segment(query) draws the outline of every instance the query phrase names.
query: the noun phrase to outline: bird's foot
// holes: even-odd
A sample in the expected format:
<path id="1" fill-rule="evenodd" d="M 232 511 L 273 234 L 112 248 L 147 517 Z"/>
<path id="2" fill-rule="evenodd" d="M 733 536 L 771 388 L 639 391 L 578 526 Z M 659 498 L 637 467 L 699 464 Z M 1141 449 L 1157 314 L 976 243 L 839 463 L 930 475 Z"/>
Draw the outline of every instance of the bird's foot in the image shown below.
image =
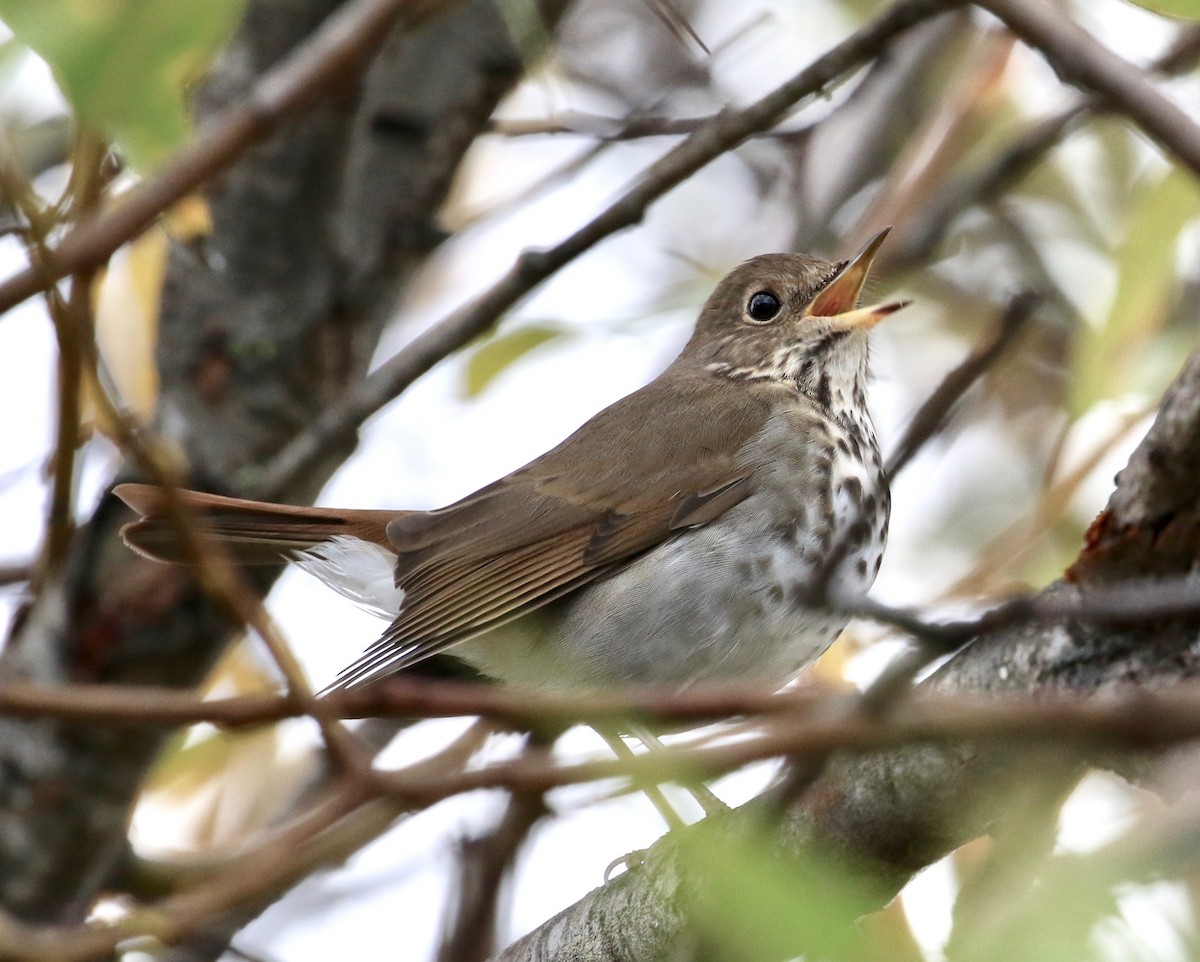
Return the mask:
<path id="1" fill-rule="evenodd" d="M 623 866 L 626 872 L 640 869 L 645 863 L 648 849 L 639 849 L 614 859 L 606 866 L 602 880 L 607 883 L 613 875 L 615 870 Z"/>

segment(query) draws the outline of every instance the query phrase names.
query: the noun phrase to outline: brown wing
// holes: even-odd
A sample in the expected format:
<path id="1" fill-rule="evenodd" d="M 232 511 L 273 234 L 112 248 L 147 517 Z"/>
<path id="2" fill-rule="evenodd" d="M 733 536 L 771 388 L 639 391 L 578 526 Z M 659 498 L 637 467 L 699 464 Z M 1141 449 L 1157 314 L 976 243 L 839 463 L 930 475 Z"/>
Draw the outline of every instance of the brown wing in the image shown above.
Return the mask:
<path id="1" fill-rule="evenodd" d="M 710 522 L 751 493 L 750 481 L 737 456 L 744 442 L 760 430 L 770 413 L 766 397 L 699 373 L 664 377 L 604 410 L 563 443 L 525 467 L 445 509 L 405 515 L 388 525 L 387 534 L 398 555 L 397 583 L 406 593 L 401 613 L 380 639 L 339 677 L 338 688 L 361 685 L 534 610 L 599 577 L 611 573 L 680 530 Z"/>

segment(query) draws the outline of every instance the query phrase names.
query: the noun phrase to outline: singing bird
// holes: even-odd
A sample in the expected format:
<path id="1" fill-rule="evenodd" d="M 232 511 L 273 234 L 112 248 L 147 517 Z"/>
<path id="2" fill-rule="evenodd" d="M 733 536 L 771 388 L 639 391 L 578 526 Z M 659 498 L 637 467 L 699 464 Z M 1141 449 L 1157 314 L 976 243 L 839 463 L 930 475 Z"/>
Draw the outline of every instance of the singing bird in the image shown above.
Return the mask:
<path id="1" fill-rule="evenodd" d="M 553 691 L 597 691 L 628 684 L 681 688 L 705 681 L 743 680 L 782 685 L 823 652 L 845 625 L 846 617 L 814 602 L 810 586 L 818 572 L 840 590 L 866 591 L 876 576 L 886 537 L 891 499 L 866 399 L 869 330 L 903 302 L 856 307 L 872 259 L 887 232 L 882 230 L 854 259 L 834 263 L 794 252 L 753 257 L 726 275 L 708 299 L 682 352 L 657 379 L 598 413 L 561 444 L 514 472 L 445 508 L 423 511 L 298 507 L 178 491 L 199 521 L 198 537 L 223 542 L 239 563 L 265 563 L 287 558 L 366 609 L 391 621 L 381 636 L 339 676 L 334 689 L 365 685 L 440 652 L 450 652 L 490 677 Z M 182 560 L 182 547 L 162 488 L 122 483 L 114 492 L 142 516 L 122 529 L 127 544 L 152 559 Z"/>

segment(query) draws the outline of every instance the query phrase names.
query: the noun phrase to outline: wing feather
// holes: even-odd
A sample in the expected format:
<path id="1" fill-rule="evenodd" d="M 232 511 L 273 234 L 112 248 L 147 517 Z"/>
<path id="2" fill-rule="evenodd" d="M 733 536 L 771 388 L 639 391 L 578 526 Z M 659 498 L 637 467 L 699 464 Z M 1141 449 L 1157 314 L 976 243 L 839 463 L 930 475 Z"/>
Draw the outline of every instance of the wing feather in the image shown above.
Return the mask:
<path id="1" fill-rule="evenodd" d="M 705 373 L 663 377 L 597 415 L 563 443 L 525 467 L 453 505 L 435 511 L 409 513 L 387 527 L 387 536 L 398 556 L 395 580 L 405 594 L 404 606 L 392 625 L 336 682 L 338 689 L 365 684 L 548 604 L 595 579 L 610 574 L 682 530 L 711 522 L 752 493 L 749 473 L 739 457 L 745 442 L 763 427 L 771 410 L 766 398 Z"/>

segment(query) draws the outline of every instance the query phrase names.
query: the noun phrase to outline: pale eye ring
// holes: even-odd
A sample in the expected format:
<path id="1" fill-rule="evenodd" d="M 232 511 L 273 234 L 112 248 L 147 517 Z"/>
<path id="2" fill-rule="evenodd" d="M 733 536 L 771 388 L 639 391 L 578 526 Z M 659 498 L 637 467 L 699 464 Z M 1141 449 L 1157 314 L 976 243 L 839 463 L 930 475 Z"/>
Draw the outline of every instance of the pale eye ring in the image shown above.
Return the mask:
<path id="1" fill-rule="evenodd" d="M 746 305 L 746 314 L 752 320 L 759 323 L 765 323 L 775 318 L 782 308 L 782 303 L 777 295 L 770 291 L 762 290 L 751 295 Z"/>

